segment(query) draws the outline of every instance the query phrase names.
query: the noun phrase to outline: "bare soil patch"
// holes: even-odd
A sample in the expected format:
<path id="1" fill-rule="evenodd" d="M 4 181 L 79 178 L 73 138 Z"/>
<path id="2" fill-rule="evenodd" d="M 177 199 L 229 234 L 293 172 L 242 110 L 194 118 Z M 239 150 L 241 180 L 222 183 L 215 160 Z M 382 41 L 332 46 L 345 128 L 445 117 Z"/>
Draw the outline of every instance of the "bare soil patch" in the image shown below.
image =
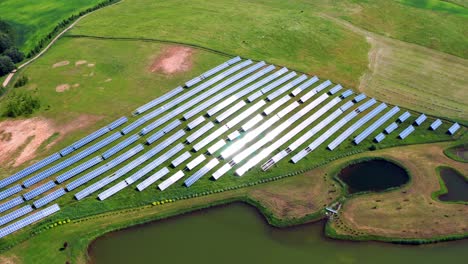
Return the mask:
<path id="1" fill-rule="evenodd" d="M 62 61 L 58 62 L 52 65 L 53 68 L 65 66 L 70 64 L 70 62 L 68 61 Z"/>
<path id="2" fill-rule="evenodd" d="M 74 88 L 76 88 L 80 86 L 80 84 L 78 83 L 76 83 L 71 86 Z"/>
<path id="3" fill-rule="evenodd" d="M 68 84 L 61 84 L 57 86 L 56 86 L 55 90 L 60 93 L 70 89 L 71 86 Z"/>
<path id="4" fill-rule="evenodd" d="M 192 68 L 192 56 L 194 52 L 192 48 L 180 46 L 172 46 L 163 50 L 161 54 L 155 59 L 150 68 L 150 72 L 160 72 L 166 74 L 175 74 L 181 72 L 186 72 Z"/>
<path id="5" fill-rule="evenodd" d="M 94 63 L 90 63 L 86 65 L 89 67 L 94 67 L 96 65 Z"/>
<path id="6" fill-rule="evenodd" d="M 87 63 L 87 61 L 85 60 L 79 60 L 75 62 L 75 66 L 77 66 L 82 65 Z"/>
<path id="7" fill-rule="evenodd" d="M 100 117 L 87 115 L 79 115 L 76 119 L 65 124 L 58 125 L 52 120 L 40 117 L 36 117 L 28 119 L 18 120 L 7 120 L 0 123 L 0 131 L 3 131 L 1 135 L 5 135 L 4 140 L 0 140 L 0 164 L 5 167 L 10 166 L 16 167 L 32 159 L 37 155 L 36 151 L 44 141 L 51 137 L 55 133 L 60 133 L 60 136 L 46 146 L 46 150 L 63 138 L 67 134 L 73 131 L 87 127 L 91 125 L 100 119 Z M 17 153 L 19 146 L 23 146 L 19 153 Z"/>
<path id="8" fill-rule="evenodd" d="M 20 262 L 16 256 L 11 257 L 1 256 L 0 257 L 0 263 L 5 264 L 19 264 Z"/>

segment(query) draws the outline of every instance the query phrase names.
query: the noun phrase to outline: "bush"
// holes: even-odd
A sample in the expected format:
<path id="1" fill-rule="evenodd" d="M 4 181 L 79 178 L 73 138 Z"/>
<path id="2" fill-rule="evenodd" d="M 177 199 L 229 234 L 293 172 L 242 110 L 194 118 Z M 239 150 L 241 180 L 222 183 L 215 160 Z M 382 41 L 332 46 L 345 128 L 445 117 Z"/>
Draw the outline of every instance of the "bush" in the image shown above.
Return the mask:
<path id="1" fill-rule="evenodd" d="M 23 115 L 30 115 L 36 110 L 40 108 L 40 103 L 39 99 L 32 96 L 26 92 L 14 92 L 7 98 L 6 109 L 4 116 L 11 117 L 17 117 Z"/>
<path id="2" fill-rule="evenodd" d="M 12 46 L 12 42 L 10 38 L 7 34 L 0 32 L 0 54 L 2 53 L 8 49 Z"/>
<path id="3" fill-rule="evenodd" d="M 13 62 L 16 63 L 17 63 L 23 60 L 24 58 L 24 54 L 16 47 L 11 47 L 4 51 L 3 55 L 10 57 Z"/>
<path id="4" fill-rule="evenodd" d="M 0 77 L 9 73 L 16 68 L 13 62 L 10 57 L 1 55 L 3 56 L 0 56 Z"/>
<path id="5" fill-rule="evenodd" d="M 17 81 L 15 82 L 14 87 L 16 88 L 21 87 L 27 84 L 28 80 L 28 78 L 27 77 L 23 75 L 24 76 L 19 77 Z"/>

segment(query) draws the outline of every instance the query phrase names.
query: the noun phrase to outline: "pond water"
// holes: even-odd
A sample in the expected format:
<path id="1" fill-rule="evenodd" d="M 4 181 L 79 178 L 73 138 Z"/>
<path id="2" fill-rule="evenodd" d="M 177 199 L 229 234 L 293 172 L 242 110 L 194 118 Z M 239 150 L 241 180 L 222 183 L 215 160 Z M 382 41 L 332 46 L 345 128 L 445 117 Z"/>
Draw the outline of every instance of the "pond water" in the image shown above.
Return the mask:
<path id="1" fill-rule="evenodd" d="M 348 185 L 348 193 L 354 193 L 368 191 L 382 191 L 389 188 L 401 186 L 409 181 L 409 176 L 405 169 L 391 162 L 384 160 L 371 160 L 350 165 L 340 171 L 338 177 Z"/>
<path id="2" fill-rule="evenodd" d="M 461 175 L 456 171 L 450 168 L 441 168 L 440 174 L 447 188 L 448 193 L 440 195 L 438 198 L 442 201 L 463 201 L 468 202 L 468 180 L 462 175 Z"/>
<path id="3" fill-rule="evenodd" d="M 271 264 L 298 263 L 380 263 L 384 264 L 405 263 L 461 263 L 468 258 L 468 240 L 457 241 L 418 246 L 401 245 L 372 242 L 350 242 L 328 239 L 323 236 L 323 222 L 281 229 L 269 226 L 255 208 L 242 203 L 237 203 L 226 206 L 222 206 L 175 217 L 145 225 L 111 233 L 99 238 L 90 245 L 89 251 L 91 262 L 96 264 L 145 263 L 195 263 L 216 264 L 221 263 L 234 264 L 267 263 Z"/>

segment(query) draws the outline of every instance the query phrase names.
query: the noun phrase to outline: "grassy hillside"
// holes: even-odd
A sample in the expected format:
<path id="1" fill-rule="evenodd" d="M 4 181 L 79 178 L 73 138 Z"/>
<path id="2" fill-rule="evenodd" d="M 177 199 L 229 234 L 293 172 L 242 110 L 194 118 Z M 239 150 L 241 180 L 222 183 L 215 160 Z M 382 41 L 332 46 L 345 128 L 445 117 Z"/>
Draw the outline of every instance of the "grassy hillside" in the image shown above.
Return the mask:
<path id="1" fill-rule="evenodd" d="M 78 14 L 82 10 L 92 7 L 102 0 L 80 0 L 62 1 L 40 0 L 31 1 L 27 0 L 0 0 L 1 18 L 13 26 L 15 32 L 16 44 L 20 49 L 26 53 L 30 51 L 35 46 L 37 42 L 51 32 L 58 23 L 74 14 Z"/>

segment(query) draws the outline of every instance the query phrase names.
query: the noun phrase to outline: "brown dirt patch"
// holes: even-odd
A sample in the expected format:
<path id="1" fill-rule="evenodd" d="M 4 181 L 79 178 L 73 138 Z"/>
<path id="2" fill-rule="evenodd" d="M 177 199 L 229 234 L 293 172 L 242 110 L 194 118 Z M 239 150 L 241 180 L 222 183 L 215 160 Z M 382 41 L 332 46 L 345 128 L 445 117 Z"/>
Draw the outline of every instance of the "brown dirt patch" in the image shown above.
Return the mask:
<path id="1" fill-rule="evenodd" d="M 36 151 L 44 141 L 51 137 L 55 133 L 60 133 L 60 137 L 58 137 L 45 148 L 49 148 L 57 142 L 61 140 L 65 135 L 75 130 L 87 127 L 98 121 L 101 117 L 86 115 L 79 115 L 76 119 L 65 124 L 57 124 L 52 120 L 46 118 L 38 117 L 20 120 L 7 120 L 0 123 L 0 131 L 3 131 L 1 135 L 7 135 L 4 140 L 0 140 L 0 163 L 2 167 L 7 167 L 5 165 L 16 167 L 32 159 L 37 155 Z M 19 150 L 19 146 L 24 147 Z"/>
<path id="2" fill-rule="evenodd" d="M 0 256 L 0 263 L 5 264 L 18 264 L 20 263 L 19 259 L 15 256 L 9 257 L 4 256 Z"/>
<path id="3" fill-rule="evenodd" d="M 71 86 L 74 88 L 76 88 L 80 86 L 80 84 L 78 83 L 76 83 Z"/>
<path id="4" fill-rule="evenodd" d="M 87 63 L 87 61 L 85 60 L 79 60 L 75 62 L 75 66 L 77 66 L 82 65 Z"/>
<path id="5" fill-rule="evenodd" d="M 90 63 L 86 65 L 89 67 L 94 67 L 96 65 L 94 63 Z"/>
<path id="6" fill-rule="evenodd" d="M 59 62 L 58 62 L 52 65 L 53 68 L 65 66 L 71 63 L 68 61 L 61 61 Z"/>
<path id="7" fill-rule="evenodd" d="M 70 89 L 71 86 L 68 84 L 59 84 L 61 85 L 57 85 L 55 89 L 57 93 L 58 92 L 60 93 Z"/>
<path id="8" fill-rule="evenodd" d="M 152 72 L 159 72 L 167 74 L 175 74 L 181 72 L 186 72 L 192 68 L 192 56 L 194 51 L 192 48 L 180 46 L 172 46 L 163 50 L 161 54 L 155 59 L 151 66 L 149 70 Z"/>

